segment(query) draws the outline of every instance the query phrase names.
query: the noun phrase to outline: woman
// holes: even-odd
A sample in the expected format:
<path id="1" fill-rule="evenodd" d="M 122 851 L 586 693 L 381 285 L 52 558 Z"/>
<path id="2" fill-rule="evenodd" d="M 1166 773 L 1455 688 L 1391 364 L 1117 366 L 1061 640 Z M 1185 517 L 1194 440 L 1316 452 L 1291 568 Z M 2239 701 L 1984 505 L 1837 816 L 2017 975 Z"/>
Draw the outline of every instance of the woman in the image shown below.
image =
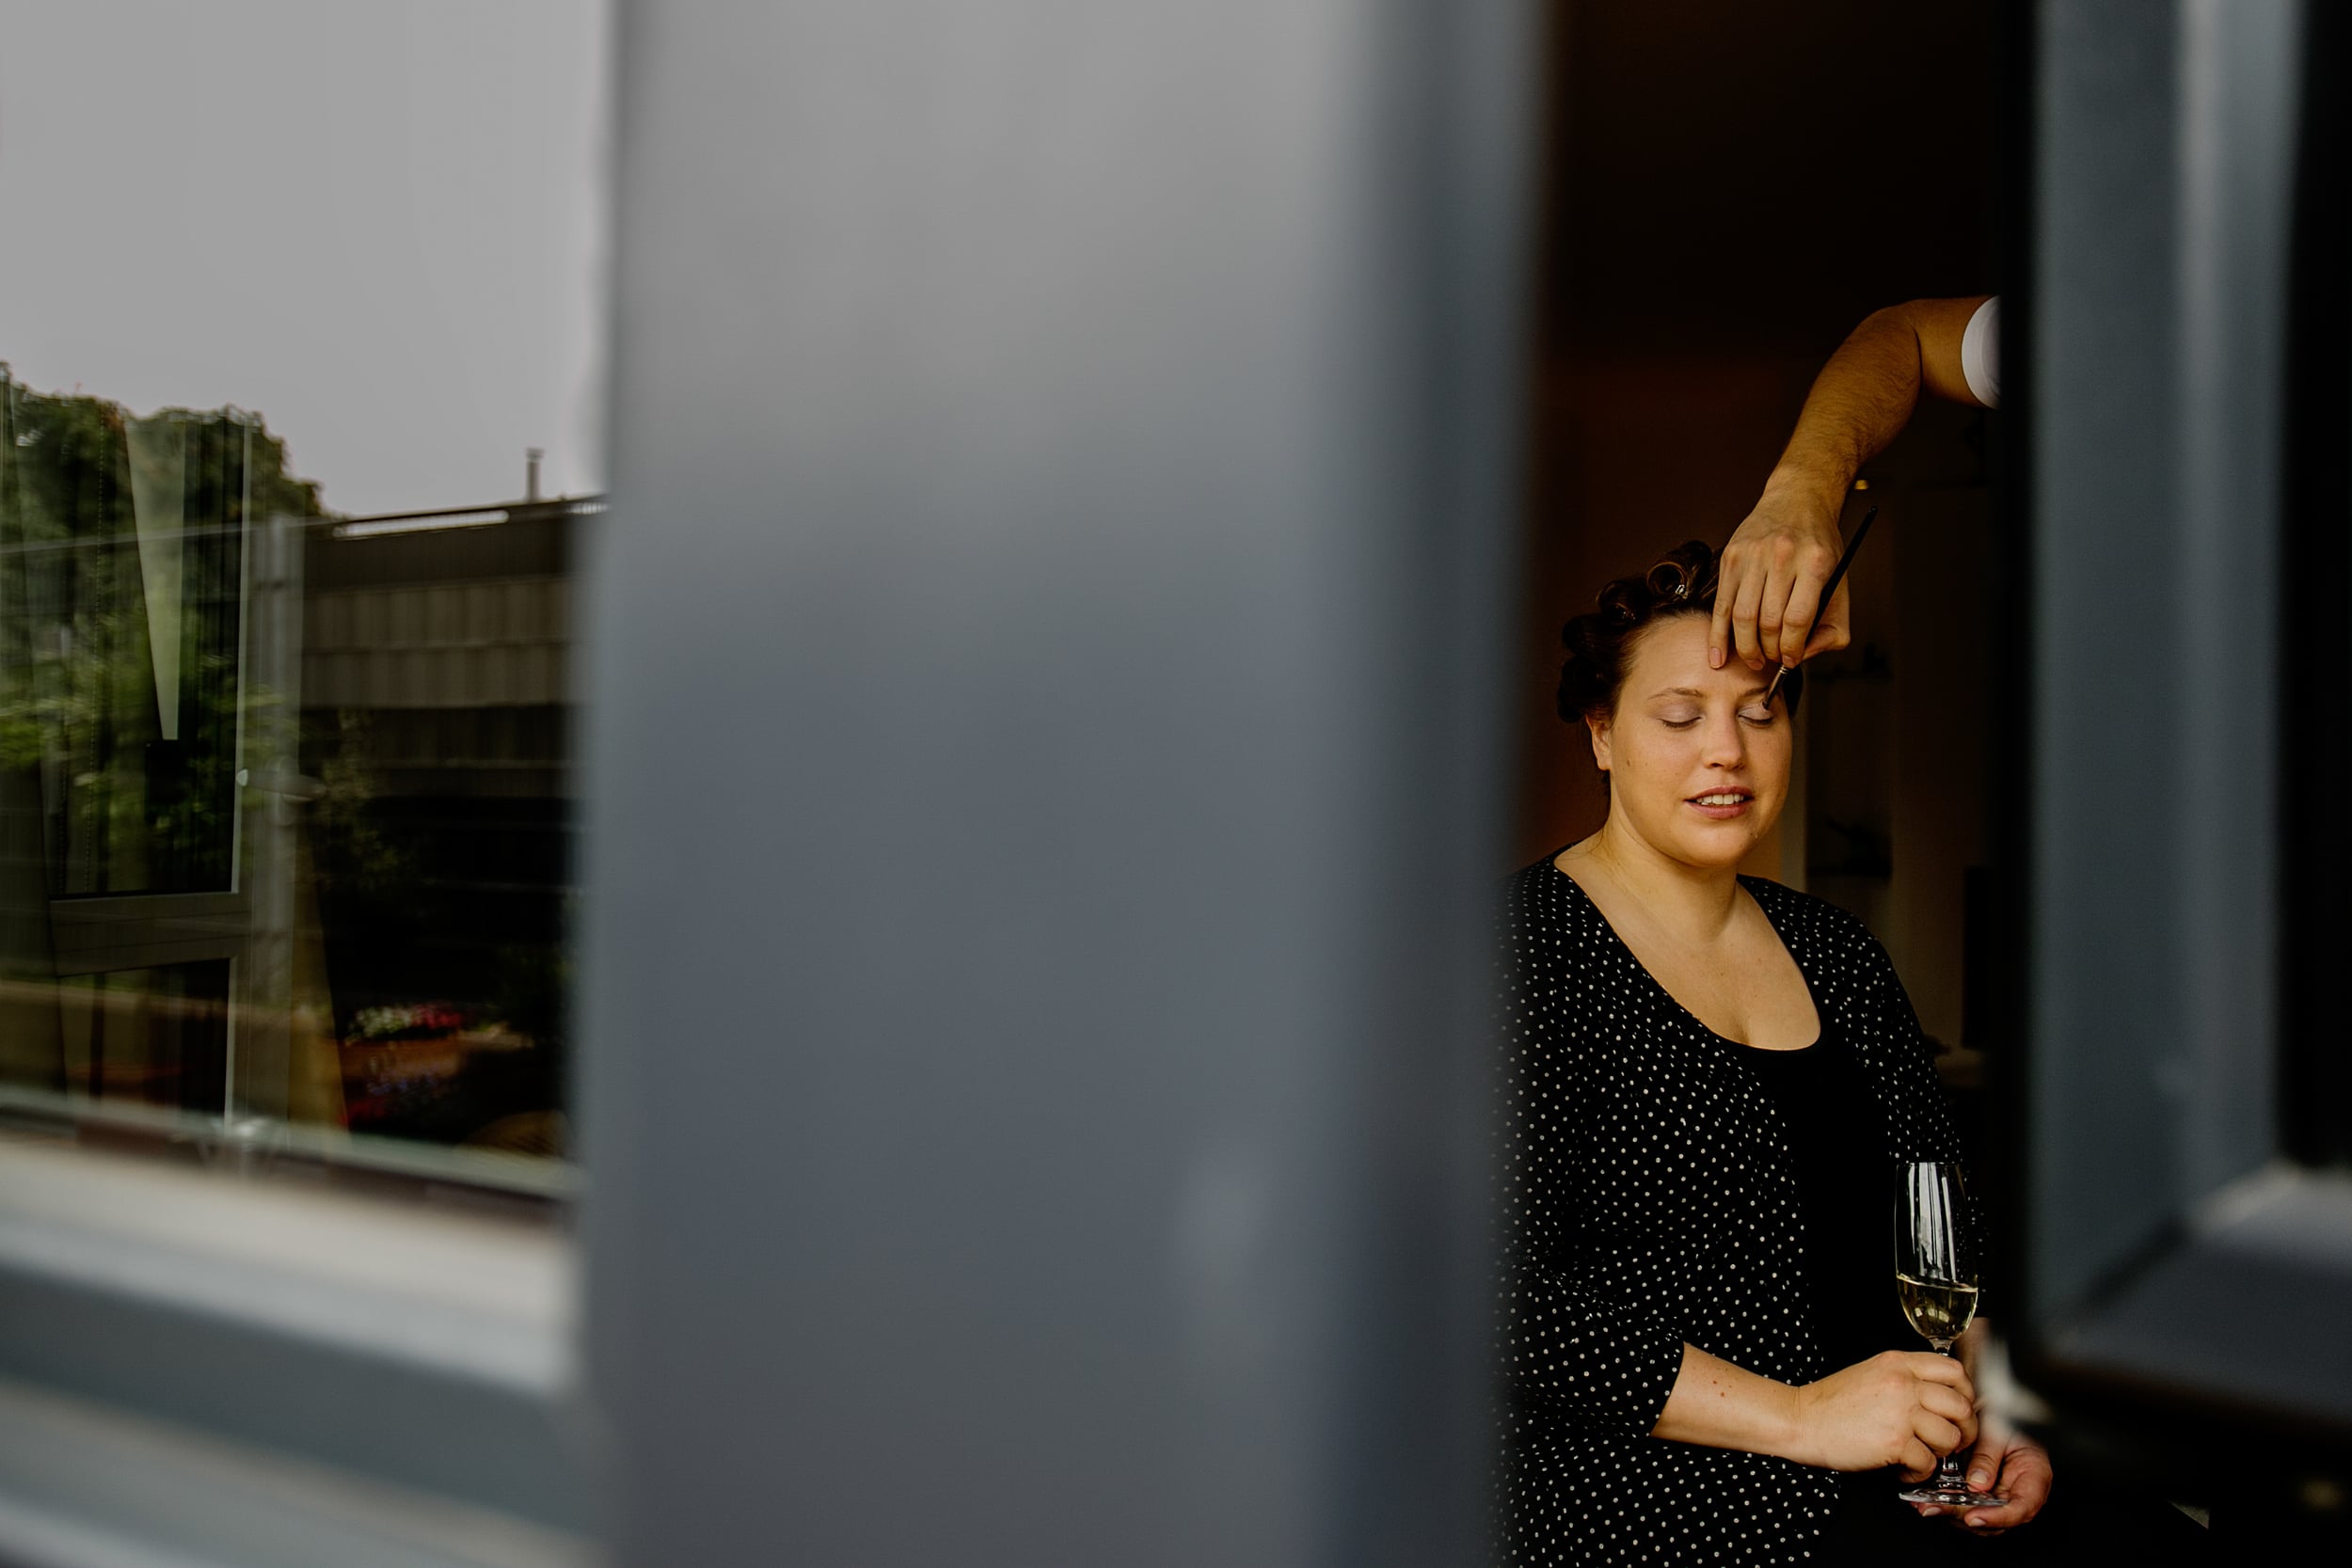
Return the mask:
<path id="1" fill-rule="evenodd" d="M 1822 1562 L 1886 1532 L 1929 1555 L 1955 1530 L 1907 1513 L 1894 1473 L 1921 1480 L 1943 1453 L 1969 1449 L 1972 1478 L 2008 1494 L 2008 1506 L 1966 1510 L 1961 1530 L 1995 1535 L 2032 1520 L 2051 1488 L 2047 1457 L 2028 1440 L 1979 1424 L 1963 1364 L 1929 1352 L 1896 1307 L 1889 1224 L 1892 1161 L 1958 1158 L 1957 1138 L 1915 1018 L 1883 952 L 1858 920 L 1821 901 L 1736 871 L 1785 804 L 1801 675 L 1791 672 L 1768 707 L 1764 673 L 1708 657 L 1716 558 L 1697 542 L 1680 546 L 1646 577 L 1618 580 L 1564 631 L 1561 716 L 1585 725 L 1611 797 L 1601 831 L 1512 879 L 1505 918 L 1504 1297 L 1502 1307 L 1507 1395 L 1502 1558 L 1510 1564 Z"/>

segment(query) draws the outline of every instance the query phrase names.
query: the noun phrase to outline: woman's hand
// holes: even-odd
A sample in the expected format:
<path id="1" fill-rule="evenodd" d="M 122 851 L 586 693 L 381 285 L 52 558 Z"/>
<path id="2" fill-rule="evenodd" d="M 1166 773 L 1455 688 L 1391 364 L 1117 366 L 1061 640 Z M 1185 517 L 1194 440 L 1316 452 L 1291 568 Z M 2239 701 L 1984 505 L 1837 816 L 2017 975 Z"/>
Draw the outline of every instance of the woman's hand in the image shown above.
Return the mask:
<path id="1" fill-rule="evenodd" d="M 1976 1442 L 1975 1389 L 1960 1361 L 1937 1354 L 1888 1351 L 1810 1384 L 1792 1388 L 1792 1441 L 1787 1456 L 1807 1465 L 1841 1471 L 1861 1471 L 1899 1465 L 1908 1480 L 1921 1481 L 1933 1472 L 1940 1456 Z"/>
<path id="2" fill-rule="evenodd" d="M 1993 1536 L 2033 1519 L 2046 1501 L 2054 1480 L 2047 1452 L 2024 1436 L 1989 1418 L 1979 1437 L 1968 1465 L 1969 1485 L 1979 1490 L 2001 1492 L 2010 1499 L 2005 1505 L 1969 1508 L 1961 1512 L 1961 1524 L 1972 1534 Z M 1937 1505 L 1916 1505 L 1919 1513 L 1931 1518 L 1949 1512 Z"/>

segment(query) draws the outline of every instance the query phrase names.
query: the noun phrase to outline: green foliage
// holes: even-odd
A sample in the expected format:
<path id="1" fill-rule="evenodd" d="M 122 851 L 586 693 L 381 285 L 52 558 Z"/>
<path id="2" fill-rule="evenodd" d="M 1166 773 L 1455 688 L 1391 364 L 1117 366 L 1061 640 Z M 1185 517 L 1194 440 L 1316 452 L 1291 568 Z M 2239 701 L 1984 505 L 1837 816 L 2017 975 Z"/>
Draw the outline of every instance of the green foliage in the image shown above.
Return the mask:
<path id="1" fill-rule="evenodd" d="M 317 878 L 322 888 L 344 898 L 398 911 L 417 875 L 411 853 L 385 831 L 372 806 L 384 793 L 373 768 L 372 719 L 364 709 L 336 709 L 333 735 L 313 734 L 301 751 L 310 759 L 321 790 L 306 809 L 318 844 Z"/>
<path id="2" fill-rule="evenodd" d="M 238 410 L 163 410 L 139 428 L 168 433 L 159 447 L 150 438 L 140 482 L 160 486 L 177 509 L 159 536 L 169 553 L 163 566 L 144 566 L 133 475 L 132 416 L 120 405 L 99 398 L 38 393 L 14 383 L 0 365 L 0 767 L 41 771 L 57 892 L 119 892 L 227 885 L 241 723 L 285 726 L 267 692 L 237 691 L 247 518 L 319 515 L 319 486 L 290 473 L 284 446 L 257 417 Z M 179 640 L 171 649 L 151 649 L 149 639 L 167 630 Z M 155 591 L 167 593 L 166 610 L 150 604 Z"/>

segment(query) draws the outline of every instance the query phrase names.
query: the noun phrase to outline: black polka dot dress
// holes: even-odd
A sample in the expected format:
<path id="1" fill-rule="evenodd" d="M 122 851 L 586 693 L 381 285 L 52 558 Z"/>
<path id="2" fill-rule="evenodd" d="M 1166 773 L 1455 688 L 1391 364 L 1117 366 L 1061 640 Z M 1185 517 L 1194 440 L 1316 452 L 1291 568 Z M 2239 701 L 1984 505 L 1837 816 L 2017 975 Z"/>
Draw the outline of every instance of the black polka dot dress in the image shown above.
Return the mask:
<path id="1" fill-rule="evenodd" d="M 1684 1342 L 1783 1383 L 1808 1383 L 1826 1373 L 1804 1310 L 1803 1219 L 1787 1136 L 1772 1102 L 1742 1058 L 1750 1048 L 1716 1036 L 1673 1000 L 1638 962 L 1579 886 L 1546 858 L 1509 879 L 1502 924 L 1502 1288 L 1498 1308 L 1504 1386 L 1498 1560 L 1516 1568 L 1558 1564 L 1742 1564 L 1821 1562 L 1836 1494 L 1833 1475 L 1777 1458 L 1650 1437 L 1677 1375 Z M 1826 1029 L 1837 1030 L 1871 1087 L 1889 1159 L 1957 1158 L 1958 1141 L 1922 1033 L 1883 950 L 1858 919 L 1828 903 L 1759 879 L 1742 879 L 1798 963 Z"/>

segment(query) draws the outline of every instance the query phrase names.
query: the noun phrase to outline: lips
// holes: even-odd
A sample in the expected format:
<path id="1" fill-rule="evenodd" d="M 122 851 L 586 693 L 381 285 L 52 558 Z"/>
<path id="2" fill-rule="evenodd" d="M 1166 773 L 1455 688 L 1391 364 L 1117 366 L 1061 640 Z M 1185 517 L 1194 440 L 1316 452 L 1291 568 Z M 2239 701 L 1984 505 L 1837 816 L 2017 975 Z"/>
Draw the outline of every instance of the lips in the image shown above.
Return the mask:
<path id="1" fill-rule="evenodd" d="M 1739 787 L 1728 787 L 1710 791 L 1688 799 L 1686 802 L 1705 816 L 1719 820 L 1730 820 L 1743 816 L 1755 801 L 1754 792 Z"/>

